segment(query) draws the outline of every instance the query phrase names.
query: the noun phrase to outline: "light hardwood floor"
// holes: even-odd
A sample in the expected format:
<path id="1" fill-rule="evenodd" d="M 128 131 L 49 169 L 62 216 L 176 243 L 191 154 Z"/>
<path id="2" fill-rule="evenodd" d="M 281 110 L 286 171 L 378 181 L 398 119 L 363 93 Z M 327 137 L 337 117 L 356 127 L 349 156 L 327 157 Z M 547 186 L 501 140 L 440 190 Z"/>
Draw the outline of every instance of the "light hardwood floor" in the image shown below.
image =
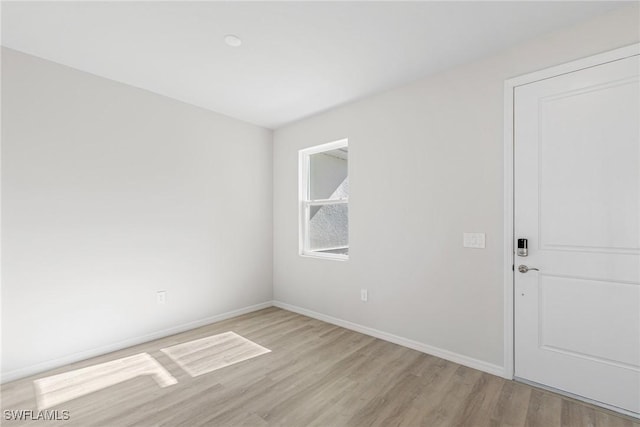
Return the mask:
<path id="1" fill-rule="evenodd" d="M 545 391 L 488 374 L 355 332 L 277 308 L 263 310 L 67 366 L 1 386 L 2 398 L 2 426 L 35 425 L 119 426 L 139 425 L 160 426 L 458 426 L 581 426 L 640 427 L 640 423 L 604 410 Z M 18 422 L 5 420 L 5 410 L 25 409 L 37 411 L 34 380 L 145 352 L 152 356 L 177 380 L 176 384 L 162 388 L 149 376 L 140 376 L 49 408 L 69 411 L 70 420 Z M 228 331 L 232 331 L 272 351 L 196 377 L 191 377 L 160 349 Z"/>

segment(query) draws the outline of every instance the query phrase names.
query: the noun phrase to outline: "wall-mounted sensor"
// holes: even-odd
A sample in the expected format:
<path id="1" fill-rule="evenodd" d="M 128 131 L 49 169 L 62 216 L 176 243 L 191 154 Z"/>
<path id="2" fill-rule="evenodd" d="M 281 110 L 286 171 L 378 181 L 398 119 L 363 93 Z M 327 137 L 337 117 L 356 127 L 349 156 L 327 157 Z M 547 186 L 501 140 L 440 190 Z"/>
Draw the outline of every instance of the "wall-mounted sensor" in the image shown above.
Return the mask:
<path id="1" fill-rule="evenodd" d="M 517 244 L 517 255 L 521 257 L 527 257 L 528 255 L 528 239 L 518 239 Z"/>

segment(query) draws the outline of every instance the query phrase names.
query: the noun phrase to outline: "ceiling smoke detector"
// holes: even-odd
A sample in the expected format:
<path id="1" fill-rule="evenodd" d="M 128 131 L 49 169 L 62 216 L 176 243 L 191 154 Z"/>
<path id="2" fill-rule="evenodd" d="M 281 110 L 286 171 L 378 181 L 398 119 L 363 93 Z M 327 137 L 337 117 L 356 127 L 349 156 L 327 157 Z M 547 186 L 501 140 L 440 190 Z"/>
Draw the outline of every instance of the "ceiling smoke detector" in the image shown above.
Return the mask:
<path id="1" fill-rule="evenodd" d="M 231 34 L 229 34 L 224 36 L 224 42 L 229 46 L 233 47 L 237 47 L 241 46 L 242 42 L 242 41 L 238 36 Z"/>

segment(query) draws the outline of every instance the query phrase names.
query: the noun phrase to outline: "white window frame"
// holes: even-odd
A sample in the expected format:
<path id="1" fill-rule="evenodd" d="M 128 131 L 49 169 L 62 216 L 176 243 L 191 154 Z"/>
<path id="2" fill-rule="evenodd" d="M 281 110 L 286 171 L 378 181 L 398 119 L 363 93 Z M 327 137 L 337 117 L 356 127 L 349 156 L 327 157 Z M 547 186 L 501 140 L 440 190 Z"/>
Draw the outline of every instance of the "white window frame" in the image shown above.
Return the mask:
<path id="1" fill-rule="evenodd" d="M 316 154 L 337 149 L 348 147 L 348 140 L 347 138 L 311 147 L 299 151 L 299 252 L 300 256 L 345 261 L 349 259 L 349 255 L 342 254 L 320 253 L 309 249 L 309 230 L 307 218 L 309 217 L 309 211 L 312 206 L 317 206 L 339 204 L 348 204 L 348 198 L 334 199 L 310 200 L 310 156 Z"/>

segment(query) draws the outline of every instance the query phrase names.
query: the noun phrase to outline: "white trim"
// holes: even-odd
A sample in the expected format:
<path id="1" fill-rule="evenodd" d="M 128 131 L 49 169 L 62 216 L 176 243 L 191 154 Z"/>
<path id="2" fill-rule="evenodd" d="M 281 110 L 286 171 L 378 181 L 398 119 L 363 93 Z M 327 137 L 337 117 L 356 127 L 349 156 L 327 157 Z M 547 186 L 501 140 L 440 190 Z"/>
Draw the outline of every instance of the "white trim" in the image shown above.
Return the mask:
<path id="1" fill-rule="evenodd" d="M 148 334 L 128 339 L 96 348 L 74 353 L 69 355 L 25 367 L 2 373 L 1 383 L 5 383 L 79 361 L 102 355 L 136 345 L 162 338 L 182 332 L 252 312 L 267 308 L 272 306 L 272 302 L 268 301 L 258 304 L 245 307 L 165 329 Z"/>
<path id="2" fill-rule="evenodd" d="M 514 189 L 513 185 L 514 173 L 514 142 L 513 127 L 514 91 L 516 87 L 610 62 L 619 60 L 640 54 L 640 43 L 631 45 L 577 60 L 542 70 L 505 80 L 504 107 L 504 240 L 503 244 L 504 316 L 504 371 L 502 376 L 509 379 L 514 379 L 514 313 L 513 286 L 514 274 L 513 270 L 514 256 L 513 244 L 514 240 Z"/>
<path id="3" fill-rule="evenodd" d="M 300 153 L 308 156 L 314 154 L 332 150 L 347 147 L 348 145 L 348 138 L 343 138 L 335 141 L 314 146 L 300 150 Z"/>
<path id="4" fill-rule="evenodd" d="M 348 199 L 346 198 L 342 198 L 338 199 L 330 199 L 308 200 L 304 200 L 301 202 L 307 206 L 320 206 L 338 204 L 348 204 Z"/>
<path id="5" fill-rule="evenodd" d="M 504 372 L 504 367 L 496 365 L 447 350 L 435 347 L 406 338 L 337 318 L 279 301 L 273 300 L 274 306 L 332 324 L 386 341 L 409 348 L 444 359 L 475 369 L 495 375 L 502 376 Z"/>
<path id="6" fill-rule="evenodd" d="M 328 259 L 332 260 L 343 261 L 348 261 L 348 255 L 342 254 L 336 254 L 320 252 L 308 251 L 300 254 L 300 256 L 304 258 Z"/>
<path id="7" fill-rule="evenodd" d="M 508 79 L 505 83 L 504 106 L 504 214 L 503 218 L 504 229 L 503 271 L 504 295 L 503 299 L 504 307 L 504 361 L 504 371 L 503 376 L 508 379 L 513 379 L 514 371 L 514 295 L 513 291 L 514 271 L 514 250 L 513 246 L 514 236 L 514 178 L 513 115 L 514 102 L 512 81 Z"/>
<path id="8" fill-rule="evenodd" d="M 640 43 L 636 43 L 631 45 L 572 61 L 548 68 L 529 73 L 509 79 L 506 81 L 512 87 L 520 86 L 542 80 L 577 71 L 606 63 L 615 61 L 640 54 Z"/>
<path id="9" fill-rule="evenodd" d="M 299 254 L 303 255 L 308 251 L 306 246 L 309 239 L 307 226 L 305 228 L 308 206 L 304 203 L 309 192 L 308 183 L 308 179 L 310 167 L 309 151 L 314 148 L 309 148 L 304 150 L 300 150 L 298 155 L 299 159 L 298 162 L 299 166 L 298 183 L 299 190 L 298 201 L 298 207 L 299 231 L 298 235 L 299 241 Z"/>
<path id="10" fill-rule="evenodd" d="M 342 249 L 347 249 L 350 247 L 348 246 L 337 246 L 333 247 L 324 248 L 320 251 L 328 251 Z"/>

